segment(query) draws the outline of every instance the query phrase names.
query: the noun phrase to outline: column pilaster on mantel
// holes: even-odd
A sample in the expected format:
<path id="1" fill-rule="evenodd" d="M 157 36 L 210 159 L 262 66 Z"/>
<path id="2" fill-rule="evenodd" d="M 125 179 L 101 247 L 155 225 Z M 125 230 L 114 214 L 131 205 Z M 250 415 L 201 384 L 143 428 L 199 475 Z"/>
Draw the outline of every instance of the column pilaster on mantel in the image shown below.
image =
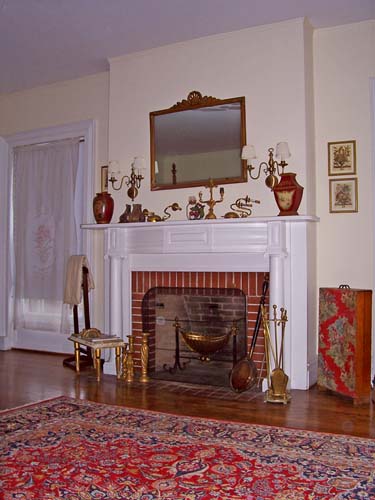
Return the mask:
<path id="1" fill-rule="evenodd" d="M 269 293 L 270 299 L 270 313 L 272 310 L 274 304 L 279 308 L 285 306 L 284 269 L 284 259 L 287 257 L 288 253 L 286 246 L 286 233 L 285 222 L 281 221 L 270 222 L 267 226 L 268 242 L 266 255 L 267 254 L 269 258 L 269 271 L 271 276 Z"/>
<path id="2" fill-rule="evenodd" d="M 123 284 L 122 283 L 122 257 L 114 256 L 109 256 L 110 268 L 110 294 L 109 309 L 110 313 L 109 322 L 110 320 L 109 329 L 111 334 L 123 337 L 123 325 L 122 302 L 123 302 L 122 295 Z"/>

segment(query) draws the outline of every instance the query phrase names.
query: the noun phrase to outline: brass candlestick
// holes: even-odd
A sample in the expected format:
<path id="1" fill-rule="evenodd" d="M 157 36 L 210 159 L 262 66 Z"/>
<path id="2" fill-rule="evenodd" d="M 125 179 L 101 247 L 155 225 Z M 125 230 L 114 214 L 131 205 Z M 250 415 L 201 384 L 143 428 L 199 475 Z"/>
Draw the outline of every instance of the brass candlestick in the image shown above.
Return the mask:
<path id="1" fill-rule="evenodd" d="M 126 382 L 131 383 L 134 381 L 134 362 L 133 358 L 134 348 L 134 338 L 131 334 L 128 337 L 129 346 L 127 355 L 126 366 Z"/>
<path id="2" fill-rule="evenodd" d="M 142 333 L 141 357 L 141 362 L 142 372 L 139 381 L 145 383 L 149 381 L 148 372 L 148 366 L 149 350 L 148 341 L 149 333 Z"/>
<path id="3" fill-rule="evenodd" d="M 218 186 L 214 184 L 214 182 L 212 178 L 209 179 L 209 184 L 205 187 L 209 189 L 210 191 L 210 199 L 208 200 L 204 200 L 202 199 L 203 195 L 202 192 L 199 192 L 199 200 L 200 202 L 208 205 L 209 209 L 208 213 L 205 217 L 205 219 L 215 219 L 217 218 L 213 210 L 214 206 L 218 203 L 221 203 L 224 199 L 224 189 L 222 186 L 220 189 L 220 199 L 218 200 L 214 200 L 213 197 L 213 188 L 217 187 Z"/>
<path id="4" fill-rule="evenodd" d="M 126 380 L 127 376 L 127 362 L 128 354 L 127 350 L 128 346 L 126 343 L 122 349 L 122 353 L 121 372 L 121 379 Z"/>

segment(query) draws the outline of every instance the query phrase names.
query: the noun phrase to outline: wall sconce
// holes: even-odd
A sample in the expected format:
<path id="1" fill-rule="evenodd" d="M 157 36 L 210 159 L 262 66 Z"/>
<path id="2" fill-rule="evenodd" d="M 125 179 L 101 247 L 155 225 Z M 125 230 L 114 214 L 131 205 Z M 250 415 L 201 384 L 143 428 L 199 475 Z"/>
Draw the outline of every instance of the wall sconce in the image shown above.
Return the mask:
<path id="1" fill-rule="evenodd" d="M 244 146 L 242 150 L 241 159 L 248 161 L 247 162 L 249 175 L 251 179 L 256 180 L 260 177 L 261 169 L 266 174 L 265 185 L 272 190 L 276 187 L 279 181 L 276 172 L 278 176 L 284 173 L 284 168 L 288 165 L 285 160 L 291 156 L 287 142 L 281 142 L 276 145 L 275 157 L 281 160 L 278 163 L 274 158 L 274 148 L 269 148 L 268 151 L 269 155 L 268 162 L 261 162 L 258 167 L 258 174 L 253 177 L 252 171 L 257 169 L 251 165 L 251 160 L 256 158 L 255 149 L 253 145 Z"/>
<path id="2" fill-rule="evenodd" d="M 112 185 L 113 190 L 117 191 L 121 189 L 125 180 L 126 187 L 128 186 L 127 194 L 132 201 L 137 197 L 139 188 L 141 187 L 141 181 L 145 178 L 141 173 L 144 167 L 144 158 L 140 157 L 135 157 L 133 162 L 131 165 L 131 172 L 129 176 L 125 175 L 121 178 L 120 185 L 116 188 L 115 184 L 119 180 L 114 176 L 114 172 L 111 173 L 111 176 L 108 180 Z M 112 163 L 118 163 L 116 162 L 109 162 Z"/>

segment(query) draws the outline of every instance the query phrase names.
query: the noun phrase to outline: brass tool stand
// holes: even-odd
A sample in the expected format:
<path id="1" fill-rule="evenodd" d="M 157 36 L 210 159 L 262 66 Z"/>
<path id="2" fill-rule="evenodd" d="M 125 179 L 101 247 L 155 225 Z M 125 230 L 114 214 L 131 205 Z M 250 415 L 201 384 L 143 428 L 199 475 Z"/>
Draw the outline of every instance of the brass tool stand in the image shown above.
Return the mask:
<path id="1" fill-rule="evenodd" d="M 267 372 L 268 389 L 265 395 L 265 402 L 288 404 L 291 398 L 289 391 L 287 391 L 287 386 L 289 378 L 285 373 L 283 369 L 283 359 L 285 335 L 285 328 L 287 320 L 287 312 L 284 308 L 280 308 L 280 318 L 277 318 L 277 306 L 273 305 L 273 318 L 269 319 L 266 309 L 262 304 L 262 319 L 264 331 L 265 343 L 265 353 Z M 273 323 L 274 329 L 273 340 L 270 331 L 270 324 Z"/>

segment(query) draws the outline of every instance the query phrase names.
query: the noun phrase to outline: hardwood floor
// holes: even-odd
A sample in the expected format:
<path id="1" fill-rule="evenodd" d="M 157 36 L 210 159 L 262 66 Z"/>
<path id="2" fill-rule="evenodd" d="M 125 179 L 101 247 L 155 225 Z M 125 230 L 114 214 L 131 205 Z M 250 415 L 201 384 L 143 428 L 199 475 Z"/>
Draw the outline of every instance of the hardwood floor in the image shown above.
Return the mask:
<path id="1" fill-rule="evenodd" d="M 322 432 L 339 433 L 375 438 L 375 415 L 373 402 L 363 406 L 354 406 L 350 400 L 336 395 L 319 391 L 315 387 L 308 391 L 292 391 L 292 399 L 288 405 L 264 403 L 262 393 L 256 393 L 238 398 L 236 394 L 229 390 L 219 396 L 199 391 L 172 390 L 165 382 L 153 381 L 149 384 L 134 383 L 129 385 L 123 381 L 117 381 L 114 376 L 103 375 L 101 382 L 97 383 L 93 371 L 86 371 L 77 376 L 71 369 L 61 366 L 64 356 L 16 350 L 0 352 L 0 409 L 7 409 L 63 395 L 105 403 L 141 408 L 172 413 L 251 423 L 309 429 Z"/>

